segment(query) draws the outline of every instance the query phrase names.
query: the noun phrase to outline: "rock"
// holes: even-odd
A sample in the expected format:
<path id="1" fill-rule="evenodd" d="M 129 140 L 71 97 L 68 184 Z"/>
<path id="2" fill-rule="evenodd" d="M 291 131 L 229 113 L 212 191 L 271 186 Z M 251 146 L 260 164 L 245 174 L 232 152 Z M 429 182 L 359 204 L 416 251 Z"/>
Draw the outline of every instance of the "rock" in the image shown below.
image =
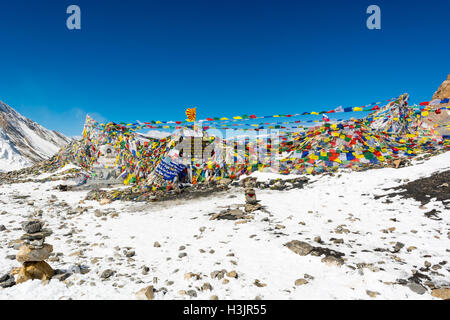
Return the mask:
<path id="1" fill-rule="evenodd" d="M 16 283 L 18 284 L 30 280 L 38 279 L 43 281 L 50 280 L 54 274 L 54 270 L 44 261 L 40 261 L 36 262 L 24 262 L 18 273 Z"/>
<path id="2" fill-rule="evenodd" d="M 296 240 L 293 240 L 285 244 L 286 247 L 292 251 L 302 256 L 306 256 L 307 255 L 313 250 L 313 246 L 305 242 Z"/>
<path id="3" fill-rule="evenodd" d="M 69 254 L 70 257 L 74 256 L 78 256 L 79 257 L 83 255 L 83 251 L 82 250 L 79 250 L 75 251 Z"/>
<path id="4" fill-rule="evenodd" d="M 126 257 L 130 258 L 134 256 L 135 256 L 135 251 L 131 250 L 132 251 L 127 251 L 125 254 Z"/>
<path id="5" fill-rule="evenodd" d="M 104 205 L 112 203 L 112 200 L 107 198 L 102 198 L 100 201 L 100 205 Z"/>
<path id="6" fill-rule="evenodd" d="M 434 94 L 432 98 L 432 100 L 437 99 L 441 99 L 450 98 L 450 74 L 448 74 L 447 78 L 440 86 Z"/>
<path id="7" fill-rule="evenodd" d="M 366 289 L 366 294 L 371 297 L 374 298 L 378 295 L 380 295 L 380 293 L 378 292 L 367 290 Z"/>
<path id="8" fill-rule="evenodd" d="M 140 300 L 153 300 L 154 298 L 154 288 L 153 286 L 149 286 L 140 290 L 135 294 L 137 299 Z"/>
<path id="9" fill-rule="evenodd" d="M 344 263 L 343 259 L 333 256 L 326 256 L 326 257 L 321 260 L 321 261 L 325 263 L 329 266 L 334 266 L 341 267 Z"/>
<path id="10" fill-rule="evenodd" d="M 187 280 L 189 280 L 193 278 L 196 280 L 202 279 L 200 278 L 202 277 L 198 274 L 194 274 L 196 273 L 188 272 L 190 273 L 186 273 L 184 276 L 184 279 Z"/>
<path id="11" fill-rule="evenodd" d="M 208 291 L 207 290 L 211 291 L 212 289 L 212 287 L 210 283 L 204 283 L 201 288 L 203 292 L 204 291 Z"/>
<path id="12" fill-rule="evenodd" d="M 295 285 L 298 286 L 307 284 L 309 282 L 305 279 L 301 278 L 302 279 L 298 279 L 295 281 Z"/>
<path id="13" fill-rule="evenodd" d="M 313 241 L 317 243 L 322 243 L 322 241 L 320 236 L 315 236 L 317 237 L 314 237 Z"/>
<path id="14" fill-rule="evenodd" d="M 3 225 L 0 225 L 0 231 L 5 231 L 6 229 L 7 228 Z"/>
<path id="15" fill-rule="evenodd" d="M 438 298 L 445 300 L 449 300 L 450 298 L 450 287 L 445 287 L 441 288 L 432 290 L 431 295 Z"/>
<path id="16" fill-rule="evenodd" d="M 103 216 L 103 212 L 97 209 L 97 210 L 94 211 L 94 215 L 97 217 L 102 217 Z"/>
<path id="17" fill-rule="evenodd" d="M 29 234 L 40 232 L 43 226 L 42 222 L 41 222 L 37 220 L 33 220 L 31 221 L 27 221 L 23 223 L 22 222 L 22 227 L 25 232 Z"/>
<path id="18" fill-rule="evenodd" d="M 238 278 L 238 275 L 236 271 L 230 271 L 232 272 L 228 272 L 227 275 L 226 273 L 227 277 L 232 278 L 236 278 L 234 279 Z"/>
<path id="19" fill-rule="evenodd" d="M 13 276 L 9 274 L 6 274 L 0 277 L 0 287 L 3 288 L 8 288 L 14 286 L 16 283 Z"/>
<path id="20" fill-rule="evenodd" d="M 154 244 L 154 247 L 161 247 L 160 243 L 156 241 Z"/>
<path id="21" fill-rule="evenodd" d="M 181 258 L 188 256 L 187 255 L 187 253 L 183 252 L 179 254 L 178 257 Z"/>
<path id="22" fill-rule="evenodd" d="M 63 273 L 55 274 L 52 278 L 52 280 L 55 280 L 64 281 L 69 278 L 72 274 L 73 273 L 65 272 Z"/>
<path id="23" fill-rule="evenodd" d="M 194 290 L 189 290 L 185 293 L 189 296 L 192 297 L 197 297 L 197 292 Z"/>
<path id="24" fill-rule="evenodd" d="M 28 245 L 24 245 L 20 247 L 18 252 L 16 256 L 17 261 L 22 263 L 23 262 L 36 262 L 45 260 L 49 258 L 50 254 L 53 250 L 53 246 L 49 244 L 44 244 L 43 248 L 37 249 L 32 248 Z"/>
<path id="25" fill-rule="evenodd" d="M 210 275 L 211 279 L 215 279 L 217 278 L 219 280 L 223 279 L 226 273 L 226 270 L 222 270 L 220 271 L 217 270 L 212 272 L 211 273 Z"/>
<path id="26" fill-rule="evenodd" d="M 412 291 L 420 295 L 424 294 L 427 291 L 426 288 L 422 286 L 422 285 L 415 282 L 408 282 L 407 285 L 408 288 Z"/>
<path id="27" fill-rule="evenodd" d="M 103 279 L 107 279 L 111 277 L 111 276 L 116 272 L 110 269 L 107 269 L 103 271 L 100 277 Z"/>
<path id="28" fill-rule="evenodd" d="M 217 295 L 213 295 L 208 299 L 211 300 L 219 300 L 219 299 Z"/>
<path id="29" fill-rule="evenodd" d="M 254 281 L 254 285 L 258 287 L 266 287 L 267 285 L 268 284 L 262 283 L 257 279 Z"/>
<path id="30" fill-rule="evenodd" d="M 404 246 L 404 244 L 400 242 L 397 242 L 394 247 L 393 252 L 394 253 L 396 253 L 400 251 Z"/>
<path id="31" fill-rule="evenodd" d="M 244 209 L 246 213 L 250 213 L 254 211 L 258 210 L 262 208 L 262 205 L 258 203 L 254 204 L 252 204 L 246 203 Z"/>
<path id="32" fill-rule="evenodd" d="M 20 240 L 26 240 L 30 241 L 46 239 L 44 238 L 48 236 L 52 233 L 48 232 L 38 232 L 33 234 L 25 233 L 25 234 L 21 236 Z"/>

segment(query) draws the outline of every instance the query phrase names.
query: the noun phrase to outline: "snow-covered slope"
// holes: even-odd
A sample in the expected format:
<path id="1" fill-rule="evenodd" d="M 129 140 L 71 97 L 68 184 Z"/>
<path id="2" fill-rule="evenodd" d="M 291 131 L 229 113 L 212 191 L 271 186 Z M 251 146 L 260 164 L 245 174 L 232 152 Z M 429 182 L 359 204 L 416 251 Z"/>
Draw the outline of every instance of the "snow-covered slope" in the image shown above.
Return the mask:
<path id="1" fill-rule="evenodd" d="M 49 158 L 57 152 L 60 147 L 68 143 L 70 139 L 58 132 L 49 130 L 22 115 L 9 106 L 0 101 L 0 172 L 14 170 L 22 168 L 31 165 L 36 162 Z"/>
<path id="2" fill-rule="evenodd" d="M 210 214 L 244 202 L 244 190 L 238 187 L 203 198 L 188 200 L 184 199 L 150 204 L 118 201 L 104 205 L 92 200 L 84 200 L 88 191 L 63 192 L 54 187 L 68 181 L 30 182 L 0 185 L 0 224 L 6 226 L 0 237 L 0 277 L 21 264 L 13 258 L 18 251 L 10 243 L 24 235 L 19 223 L 31 217 L 30 212 L 42 212 L 41 220 L 54 232 L 46 241 L 54 246 L 55 253 L 48 262 L 55 269 L 76 271 L 64 282 L 53 278 L 47 285 L 36 279 L 0 290 L 0 300 L 23 299 L 135 299 L 135 292 L 149 285 L 156 289 L 155 299 L 208 299 L 214 295 L 221 299 L 373 299 L 436 299 L 428 286 L 443 287 L 450 285 L 449 250 L 450 245 L 448 200 L 444 203 L 433 198 L 426 204 L 397 195 L 391 198 L 376 198 L 381 195 L 391 193 L 394 187 L 450 169 L 450 151 L 411 166 L 398 169 L 392 168 L 314 176 L 305 188 L 281 191 L 256 189 L 257 197 L 265 208 L 253 213 L 255 218 L 242 221 L 224 220 L 210 220 Z M 312 255 L 300 256 L 284 246 L 293 239 L 346 254 L 342 266 L 325 263 L 322 257 Z M 216 277 L 213 272 L 224 269 L 237 272 L 234 276 Z M 410 276 L 424 274 L 420 280 L 424 284 L 405 283 Z M 100 276 L 107 268 L 115 272 L 110 278 Z M 82 275 L 78 266 L 88 267 L 89 271 Z M 436 212 L 437 218 L 429 218 L 426 212 Z M 266 180 L 263 173 L 254 175 L 260 180 Z"/>

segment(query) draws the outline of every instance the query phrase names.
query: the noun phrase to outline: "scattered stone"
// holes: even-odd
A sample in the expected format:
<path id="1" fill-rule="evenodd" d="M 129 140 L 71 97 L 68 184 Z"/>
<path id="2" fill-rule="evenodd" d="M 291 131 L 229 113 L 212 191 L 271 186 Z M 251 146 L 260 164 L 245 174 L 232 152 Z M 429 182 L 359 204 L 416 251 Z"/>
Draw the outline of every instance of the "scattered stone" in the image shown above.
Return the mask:
<path id="1" fill-rule="evenodd" d="M 313 250 L 313 246 L 305 242 L 296 240 L 293 240 L 285 244 L 286 247 L 292 251 L 302 256 L 306 256 L 307 255 Z"/>
<path id="2" fill-rule="evenodd" d="M 204 291 L 208 291 L 207 290 L 211 291 L 212 289 L 212 287 L 210 283 L 204 283 L 201 288 L 203 292 Z"/>
<path id="3" fill-rule="evenodd" d="M 301 278 L 302 279 L 298 279 L 295 281 L 295 285 L 298 286 L 307 284 L 309 282 L 305 279 Z"/>
<path id="4" fill-rule="evenodd" d="M 441 288 L 432 290 L 431 293 L 431 295 L 437 298 L 439 298 L 445 300 L 449 300 L 450 298 L 450 287 L 443 287 Z"/>
<path id="5" fill-rule="evenodd" d="M 267 285 L 268 284 L 262 283 L 257 279 L 254 281 L 254 285 L 258 287 L 266 287 Z"/>
<path id="6" fill-rule="evenodd" d="M 425 287 L 424 288 L 421 284 L 414 282 L 409 282 L 406 284 L 409 289 L 414 292 L 420 295 L 424 294 L 427 291 Z"/>
<path id="7" fill-rule="evenodd" d="M 399 252 L 404 246 L 404 244 L 400 242 L 397 242 L 394 247 L 392 252 L 395 253 Z"/>
<path id="8" fill-rule="evenodd" d="M 103 279 L 107 279 L 111 277 L 111 276 L 116 272 L 110 269 L 107 269 L 103 271 L 100 277 Z"/>
<path id="9" fill-rule="evenodd" d="M 69 278 L 72 274 L 73 273 L 66 272 L 65 273 L 61 273 L 55 274 L 52 278 L 52 280 L 55 280 L 64 281 Z"/>
<path id="10" fill-rule="evenodd" d="M 235 271 L 230 271 L 232 272 L 228 272 L 227 275 L 226 273 L 227 277 L 231 278 L 235 278 L 235 280 L 238 276 L 237 272 Z"/>
<path id="11" fill-rule="evenodd" d="M 3 288 L 8 288 L 14 286 L 16 283 L 13 276 L 9 274 L 6 274 L 0 277 L 0 287 Z"/>
<path id="12" fill-rule="evenodd" d="M 187 280 L 189 280 L 193 278 L 196 280 L 200 280 L 201 278 L 202 277 L 198 274 L 194 274 L 196 273 L 189 272 L 184 275 L 184 279 Z"/>
<path id="13" fill-rule="evenodd" d="M 366 294 L 371 297 L 374 298 L 378 295 L 380 295 L 380 293 L 378 292 L 367 290 L 366 289 Z"/>
<path id="14" fill-rule="evenodd" d="M 197 292 L 194 290 L 189 290 L 185 293 L 189 296 L 192 297 L 197 297 Z"/>
<path id="15" fill-rule="evenodd" d="M 125 254 L 126 257 L 130 258 L 134 256 L 135 256 L 135 251 L 133 250 L 129 251 L 126 251 Z"/>
<path id="16" fill-rule="evenodd" d="M 144 288 L 135 293 L 137 299 L 140 300 L 153 300 L 154 298 L 154 288 L 153 286 L 149 286 Z"/>
<path id="17" fill-rule="evenodd" d="M 321 260 L 321 261 L 325 263 L 329 266 L 334 266 L 341 267 L 344 263 L 343 259 L 333 256 L 326 256 L 326 257 Z"/>
<path id="18" fill-rule="evenodd" d="M 217 295 L 213 295 L 208 299 L 211 300 L 219 300 L 219 299 Z"/>
<path id="19" fill-rule="evenodd" d="M 213 271 L 210 275 L 212 280 L 217 278 L 219 280 L 223 279 L 226 273 L 226 270 L 220 270 L 222 271 L 215 270 L 217 271 Z"/>
<path id="20" fill-rule="evenodd" d="M 157 241 L 154 243 L 154 247 L 161 247 L 160 243 Z"/>

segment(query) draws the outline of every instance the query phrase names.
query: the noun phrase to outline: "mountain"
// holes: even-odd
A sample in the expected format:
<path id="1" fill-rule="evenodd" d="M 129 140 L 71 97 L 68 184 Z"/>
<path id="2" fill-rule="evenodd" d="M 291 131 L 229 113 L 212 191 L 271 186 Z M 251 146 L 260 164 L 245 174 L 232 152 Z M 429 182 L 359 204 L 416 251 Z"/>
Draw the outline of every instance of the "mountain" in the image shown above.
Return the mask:
<path id="1" fill-rule="evenodd" d="M 52 156 L 64 145 L 68 143 L 71 139 L 58 132 L 49 130 L 43 127 L 37 123 L 25 117 L 6 104 L 0 101 L 0 171 L 8 171 L 20 169 L 46 159 Z"/>
<path id="2" fill-rule="evenodd" d="M 435 127 L 438 133 L 443 136 L 450 136 L 450 130 L 448 126 L 450 125 L 450 110 L 443 110 L 438 114 L 431 112 L 430 115 L 424 121 L 427 126 L 431 127 Z M 448 74 L 447 79 L 442 83 L 434 94 L 431 100 L 437 99 L 442 100 L 450 97 L 450 74 Z M 433 109 L 445 107 L 449 107 L 450 103 L 445 104 L 441 104 L 430 107 Z"/>
<path id="3" fill-rule="evenodd" d="M 448 74 L 447 78 L 440 86 L 433 96 L 432 99 L 441 99 L 450 98 L 450 74 Z"/>

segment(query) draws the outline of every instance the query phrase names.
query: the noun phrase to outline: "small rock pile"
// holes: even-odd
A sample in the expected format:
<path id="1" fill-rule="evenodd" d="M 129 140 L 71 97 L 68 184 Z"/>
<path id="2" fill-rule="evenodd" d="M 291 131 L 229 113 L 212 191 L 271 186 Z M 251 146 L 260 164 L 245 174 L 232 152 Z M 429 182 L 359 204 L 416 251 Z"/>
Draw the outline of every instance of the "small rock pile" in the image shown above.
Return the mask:
<path id="1" fill-rule="evenodd" d="M 249 213 L 260 209 L 262 208 L 262 206 L 256 198 L 255 190 L 252 188 L 246 188 L 245 191 L 245 201 L 246 199 L 245 208 L 245 212 Z"/>
<path id="2" fill-rule="evenodd" d="M 54 271 L 49 264 L 44 261 L 50 257 L 50 254 L 53 250 L 53 246 L 49 244 L 45 243 L 45 238 L 52 234 L 51 230 L 43 229 L 44 224 L 38 220 L 31 220 L 22 223 L 22 227 L 25 232 L 25 234 L 19 239 L 23 241 L 23 245 L 19 247 L 16 257 L 17 261 L 23 263 L 21 267 L 13 269 L 13 274 L 17 274 L 16 283 L 18 284 L 29 280 L 38 279 L 43 281 L 50 280 L 54 274 Z"/>

